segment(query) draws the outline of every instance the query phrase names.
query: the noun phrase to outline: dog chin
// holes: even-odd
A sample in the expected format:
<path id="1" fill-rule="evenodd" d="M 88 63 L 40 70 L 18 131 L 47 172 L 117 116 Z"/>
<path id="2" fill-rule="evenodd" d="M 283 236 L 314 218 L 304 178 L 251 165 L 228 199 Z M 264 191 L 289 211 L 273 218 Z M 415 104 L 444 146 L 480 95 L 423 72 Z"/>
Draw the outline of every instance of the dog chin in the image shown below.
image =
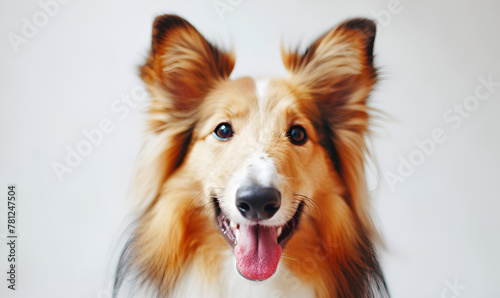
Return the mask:
<path id="1" fill-rule="evenodd" d="M 273 276 L 277 269 L 283 249 L 298 227 L 299 222 L 303 209 L 303 203 L 299 204 L 293 216 L 284 225 L 278 226 L 271 226 L 260 224 L 257 221 L 255 224 L 237 223 L 231 220 L 221 208 L 217 199 L 214 197 L 213 201 L 216 212 L 216 219 L 219 225 L 221 233 L 232 248 L 235 256 L 237 270 L 244 278 L 254 281 L 263 281 Z"/>

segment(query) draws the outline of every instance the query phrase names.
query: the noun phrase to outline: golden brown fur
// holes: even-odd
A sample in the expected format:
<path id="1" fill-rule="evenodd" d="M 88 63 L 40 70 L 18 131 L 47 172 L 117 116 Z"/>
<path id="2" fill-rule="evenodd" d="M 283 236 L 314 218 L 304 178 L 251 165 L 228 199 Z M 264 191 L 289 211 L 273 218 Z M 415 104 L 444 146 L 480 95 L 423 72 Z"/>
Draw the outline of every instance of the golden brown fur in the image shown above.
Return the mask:
<path id="1" fill-rule="evenodd" d="M 369 116 L 366 100 L 376 80 L 372 54 L 375 27 L 371 21 L 360 19 L 350 20 L 331 30 L 314 42 L 304 54 L 282 50 L 283 61 L 289 72 L 289 78 L 270 79 L 264 107 L 259 101 L 254 80 L 250 78 L 228 79 L 234 65 L 234 57 L 209 44 L 189 23 L 178 16 L 158 16 L 153 26 L 153 41 L 150 56 L 141 68 L 141 76 L 148 87 L 153 99 L 149 115 L 147 139 L 141 154 L 136 182 L 136 191 L 145 208 L 137 223 L 134 233 L 123 253 L 117 272 L 115 291 L 119 289 L 125 275 L 134 274 L 139 285 L 152 288 L 161 296 L 171 295 L 190 264 L 208 280 L 216 284 L 224 261 L 232 250 L 223 239 L 214 216 L 212 197 L 217 197 L 225 205 L 230 198 L 222 196 L 231 176 L 255 150 L 264 151 L 275 162 L 283 195 L 283 211 L 275 217 L 291 217 L 301 201 L 306 205 L 299 226 L 284 249 L 281 261 L 300 279 L 312 287 L 317 297 L 386 297 L 387 293 L 373 245 L 377 236 L 369 215 L 364 169 L 366 149 L 364 138 L 368 131 Z M 210 136 L 217 124 L 228 120 L 238 131 L 230 142 L 219 142 Z M 291 146 L 286 134 L 289 127 L 299 124 L 305 128 L 309 139 L 303 146 Z"/>

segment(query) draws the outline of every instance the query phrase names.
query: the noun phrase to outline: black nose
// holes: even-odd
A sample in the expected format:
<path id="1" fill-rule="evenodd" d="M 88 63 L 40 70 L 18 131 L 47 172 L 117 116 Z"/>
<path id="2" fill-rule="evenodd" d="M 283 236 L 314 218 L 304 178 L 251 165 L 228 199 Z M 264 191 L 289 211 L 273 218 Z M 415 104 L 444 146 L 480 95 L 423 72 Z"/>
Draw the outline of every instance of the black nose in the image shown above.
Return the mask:
<path id="1" fill-rule="evenodd" d="M 236 206 L 242 215 L 246 218 L 252 220 L 256 220 L 269 219 L 279 210 L 281 202 L 281 194 L 277 189 L 270 187 L 262 187 L 254 185 L 248 185 L 250 186 L 245 186 L 238 189 L 236 195 Z"/>

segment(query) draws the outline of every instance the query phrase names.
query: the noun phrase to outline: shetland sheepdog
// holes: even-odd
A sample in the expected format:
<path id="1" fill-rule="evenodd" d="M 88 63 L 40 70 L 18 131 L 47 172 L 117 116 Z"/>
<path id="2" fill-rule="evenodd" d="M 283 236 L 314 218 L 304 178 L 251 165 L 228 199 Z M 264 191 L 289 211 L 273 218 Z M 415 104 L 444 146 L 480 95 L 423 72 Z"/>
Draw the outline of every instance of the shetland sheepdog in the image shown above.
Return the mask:
<path id="1" fill-rule="evenodd" d="M 281 49 L 283 62 L 288 72 L 287 78 L 229 78 L 235 63 L 234 55 L 211 44 L 187 21 L 175 15 L 161 15 L 153 23 L 151 50 L 145 64 L 140 67 L 140 75 L 153 97 L 147 119 L 147 137 L 139 158 L 135 184 L 136 194 L 143 207 L 121 256 L 116 273 L 114 296 L 141 296 L 145 293 L 162 297 L 389 297 L 374 246 L 378 237 L 370 216 L 364 167 L 370 110 L 366 103 L 377 77 L 373 61 L 373 50 L 376 28 L 372 21 L 359 18 L 345 21 L 315 40 L 305 52 Z"/>

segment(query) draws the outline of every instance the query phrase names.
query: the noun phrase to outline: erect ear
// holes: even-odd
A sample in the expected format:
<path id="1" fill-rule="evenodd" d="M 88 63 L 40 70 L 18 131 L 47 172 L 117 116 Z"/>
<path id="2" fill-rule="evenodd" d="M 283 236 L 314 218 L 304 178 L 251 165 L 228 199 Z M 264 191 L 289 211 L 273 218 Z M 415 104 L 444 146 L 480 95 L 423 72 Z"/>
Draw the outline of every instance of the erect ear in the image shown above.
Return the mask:
<path id="1" fill-rule="evenodd" d="M 297 95 L 315 123 L 313 123 L 321 135 L 322 144 L 328 151 L 335 167 L 347 187 L 346 200 L 358 217 L 364 228 L 370 230 L 371 223 L 365 209 L 366 189 L 366 184 L 364 176 L 364 161 L 366 150 L 364 138 L 368 130 L 369 110 L 366 105 L 366 100 L 376 80 L 376 70 L 373 64 L 373 49 L 376 30 L 375 22 L 365 19 L 351 19 L 334 28 L 319 38 L 302 55 L 296 51 L 288 53 L 282 49 L 282 55 L 283 61 L 290 74 L 291 85 L 296 89 Z"/>
<path id="2" fill-rule="evenodd" d="M 145 64 L 140 67 L 141 77 L 146 84 L 152 96 L 152 100 L 148 117 L 148 135 L 139 157 L 135 188 L 135 192 L 144 198 L 144 202 L 157 197 L 163 184 L 173 171 L 181 165 L 188 152 L 194 126 L 197 121 L 197 109 L 204 98 L 219 82 L 228 78 L 234 66 L 234 58 L 232 54 L 225 53 L 209 43 L 194 27 L 185 20 L 175 15 L 164 15 L 156 18 L 153 25 L 152 44 L 150 54 Z"/>
<path id="3" fill-rule="evenodd" d="M 319 38 L 301 55 L 296 51 L 287 53 L 282 46 L 282 58 L 285 66 L 297 82 L 302 86 L 304 91 L 316 96 L 316 98 L 321 97 L 325 104 L 336 104 L 349 102 L 358 102 L 365 99 L 376 80 L 376 71 L 373 65 L 373 49 L 376 30 L 375 24 L 372 20 L 358 18 L 349 20 L 334 28 Z"/>
<path id="4" fill-rule="evenodd" d="M 141 77 L 155 96 L 162 96 L 171 103 L 171 108 L 178 110 L 188 110 L 198 105 L 200 101 L 218 81 L 225 79 L 229 76 L 234 66 L 234 58 L 232 54 L 227 54 L 211 44 L 188 22 L 182 18 L 175 15 L 163 15 L 156 18 L 153 25 L 151 52 L 145 65 L 141 67 Z M 155 94 L 157 90 L 150 89 L 161 88 L 164 94 Z"/>

